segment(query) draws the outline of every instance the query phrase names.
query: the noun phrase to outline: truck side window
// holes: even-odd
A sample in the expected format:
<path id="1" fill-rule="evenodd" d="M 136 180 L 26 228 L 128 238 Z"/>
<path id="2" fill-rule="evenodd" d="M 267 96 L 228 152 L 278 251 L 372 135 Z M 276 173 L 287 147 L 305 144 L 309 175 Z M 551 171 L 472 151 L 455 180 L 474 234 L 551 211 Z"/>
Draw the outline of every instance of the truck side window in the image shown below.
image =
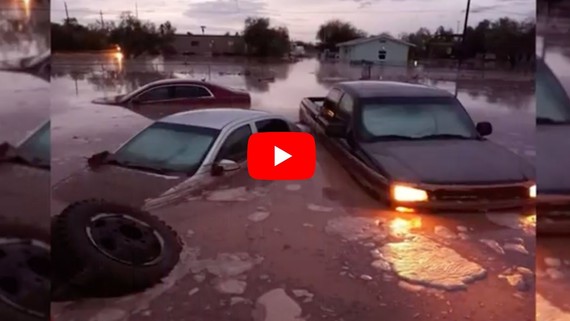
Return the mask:
<path id="1" fill-rule="evenodd" d="M 339 103 L 339 110 L 347 114 L 347 116 L 351 116 L 353 111 L 354 102 L 351 96 L 347 94 L 345 94 L 342 98 Z"/>

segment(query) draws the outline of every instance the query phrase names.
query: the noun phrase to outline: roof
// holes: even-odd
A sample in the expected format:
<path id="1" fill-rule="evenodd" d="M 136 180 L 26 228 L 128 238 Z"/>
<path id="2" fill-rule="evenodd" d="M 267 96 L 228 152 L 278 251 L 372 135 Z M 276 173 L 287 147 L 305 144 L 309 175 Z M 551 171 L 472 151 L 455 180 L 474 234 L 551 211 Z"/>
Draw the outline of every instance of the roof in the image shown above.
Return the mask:
<path id="1" fill-rule="evenodd" d="M 453 95 L 448 91 L 438 88 L 422 85 L 390 81 L 350 81 L 346 82 L 340 82 L 334 86 L 354 96 L 362 98 L 370 98 L 382 96 L 387 97 L 452 97 Z"/>
<path id="2" fill-rule="evenodd" d="M 249 109 L 227 108 L 212 108 L 210 109 L 203 109 L 183 112 L 170 115 L 159 120 L 159 122 L 166 123 L 180 124 L 194 126 L 206 127 L 220 130 L 232 123 L 250 119 L 254 119 L 263 116 L 269 115 L 269 112 Z"/>
<path id="3" fill-rule="evenodd" d="M 352 46 L 362 44 L 373 41 L 382 40 L 390 41 L 395 42 L 411 47 L 415 47 L 415 45 L 411 43 L 402 40 L 387 36 L 381 35 L 379 36 L 368 37 L 356 39 L 349 41 L 337 44 L 338 47 L 348 46 Z"/>

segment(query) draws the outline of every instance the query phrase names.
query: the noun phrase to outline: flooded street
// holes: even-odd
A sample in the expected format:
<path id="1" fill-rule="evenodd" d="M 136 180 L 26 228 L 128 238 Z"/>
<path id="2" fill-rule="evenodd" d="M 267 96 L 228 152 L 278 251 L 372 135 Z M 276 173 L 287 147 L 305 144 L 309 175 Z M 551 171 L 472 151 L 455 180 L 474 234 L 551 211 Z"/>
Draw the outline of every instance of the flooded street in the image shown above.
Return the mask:
<path id="1" fill-rule="evenodd" d="M 180 262 L 162 283 L 144 292 L 120 298 L 82 300 L 54 304 L 53 311 L 58 321 L 181 320 L 267 320 L 377 320 L 379 315 L 388 315 L 395 320 L 534 320 L 534 257 L 535 253 L 534 216 L 524 213 L 402 214 L 386 210 L 361 189 L 327 152 L 318 146 L 316 176 L 306 181 L 255 182 L 242 172 L 207 190 L 160 208 L 151 207 L 161 199 L 146 200 L 147 208 L 176 229 L 185 244 Z M 253 108 L 268 110 L 296 120 L 301 99 L 310 96 L 323 96 L 334 81 L 354 77 L 339 72 L 334 65 L 321 66 L 316 60 L 305 60 L 292 64 L 257 65 L 234 62 L 143 64 L 132 65 L 113 63 L 113 57 L 98 57 L 90 62 L 86 59 L 58 58 L 54 60 L 51 94 L 53 159 L 52 184 L 56 184 L 85 167 L 85 157 L 104 150 L 113 150 L 151 121 L 122 108 L 90 104 L 91 99 L 123 93 L 150 81 L 176 74 L 246 89 L 251 92 Z M 491 120 L 495 129 L 490 139 L 518 153 L 532 162 L 534 158 L 534 91 L 532 83 L 494 80 L 464 79 L 459 82 L 459 97 L 476 121 Z M 455 82 L 437 81 L 424 77 L 423 81 L 454 92 Z"/>

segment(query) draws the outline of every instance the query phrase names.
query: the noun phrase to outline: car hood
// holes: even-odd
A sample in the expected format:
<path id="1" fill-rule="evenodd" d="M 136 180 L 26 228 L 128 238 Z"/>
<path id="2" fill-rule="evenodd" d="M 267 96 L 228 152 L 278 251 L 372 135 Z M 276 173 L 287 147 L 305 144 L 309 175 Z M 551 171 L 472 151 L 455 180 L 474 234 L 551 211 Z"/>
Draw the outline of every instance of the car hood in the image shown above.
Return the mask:
<path id="1" fill-rule="evenodd" d="M 570 163 L 570 131 L 570 125 L 537 125 L 536 140 L 538 157 L 537 158 L 537 184 L 540 194 L 570 194 L 570 172 L 568 169 L 568 163 Z"/>
<path id="2" fill-rule="evenodd" d="M 398 181 L 437 184 L 475 184 L 521 182 L 534 178 L 534 171 L 532 166 L 523 159 L 507 149 L 487 140 L 434 140 L 432 141 L 398 141 L 370 143 L 363 145 L 364 150 L 386 171 L 391 179 Z"/>
<path id="3" fill-rule="evenodd" d="M 109 201 L 137 207 L 144 205 L 145 200 L 157 197 L 173 187 L 188 179 L 188 177 L 168 176 L 144 172 L 112 165 L 101 165 L 95 169 L 87 168 L 77 173 L 58 183 L 52 189 L 52 197 L 56 200 L 67 204 L 78 201 L 93 198 L 101 198 Z"/>

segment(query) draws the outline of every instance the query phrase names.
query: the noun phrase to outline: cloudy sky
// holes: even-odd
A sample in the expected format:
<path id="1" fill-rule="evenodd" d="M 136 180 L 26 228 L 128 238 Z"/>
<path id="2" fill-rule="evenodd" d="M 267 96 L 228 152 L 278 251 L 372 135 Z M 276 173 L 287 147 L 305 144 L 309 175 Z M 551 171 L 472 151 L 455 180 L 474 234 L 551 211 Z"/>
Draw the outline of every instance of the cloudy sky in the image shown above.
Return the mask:
<path id="1" fill-rule="evenodd" d="M 220 34 L 242 30 L 245 18 L 251 16 L 269 17 L 274 25 L 288 27 L 292 40 L 314 41 L 316 32 L 321 23 L 334 18 L 352 22 L 357 27 L 371 34 L 389 32 L 395 36 L 402 32 L 412 32 L 423 26 L 433 30 L 440 25 L 455 29 L 462 25 L 467 0 L 135 0 L 66 0 L 70 17 L 75 17 L 82 23 L 91 23 L 100 18 L 100 10 L 105 20 L 116 19 L 122 11 L 138 12 L 139 18 L 157 23 L 170 20 L 179 32 L 187 32 L 200 33 L 200 25 L 206 26 L 206 33 Z M 470 19 L 470 25 L 484 19 L 493 19 L 504 16 L 522 20 L 535 17 L 536 0 L 472 0 Z M 52 21 L 61 21 L 65 16 L 64 0 L 51 0 Z"/>

